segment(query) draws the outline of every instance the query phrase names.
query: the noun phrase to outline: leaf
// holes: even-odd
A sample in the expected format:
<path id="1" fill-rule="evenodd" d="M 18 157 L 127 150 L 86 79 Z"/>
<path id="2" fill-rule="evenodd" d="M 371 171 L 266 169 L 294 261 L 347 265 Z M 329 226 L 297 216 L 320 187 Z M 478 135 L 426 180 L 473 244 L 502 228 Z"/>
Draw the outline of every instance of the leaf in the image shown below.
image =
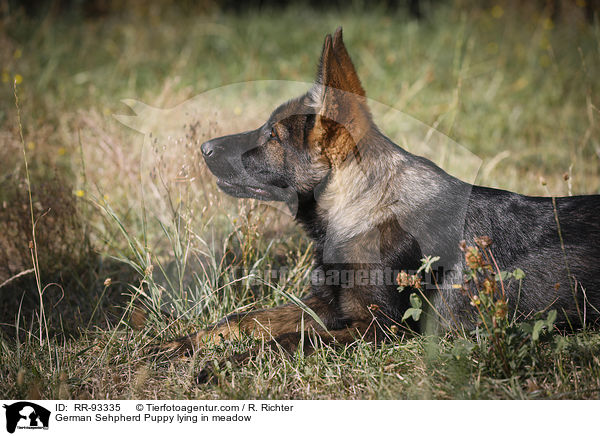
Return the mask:
<path id="1" fill-rule="evenodd" d="M 533 329 L 530 323 L 524 322 L 523 322 L 518 325 L 518 327 L 526 334 L 531 334 Z"/>
<path id="2" fill-rule="evenodd" d="M 532 332 L 532 339 L 534 342 L 538 340 L 539 336 L 546 324 L 544 320 L 539 320 L 535 322 Z"/>
<path id="3" fill-rule="evenodd" d="M 501 281 L 499 280 L 505 281 L 510 277 L 510 273 L 509 273 L 506 271 L 499 271 L 496 275 L 496 281 Z"/>
<path id="4" fill-rule="evenodd" d="M 415 321 L 418 321 L 422 312 L 422 309 L 412 307 L 406 310 L 402 318 L 402 322 L 412 317 Z"/>
<path id="5" fill-rule="evenodd" d="M 421 265 L 419 269 L 418 268 L 417 273 L 418 275 L 421 271 L 425 271 L 428 274 L 431 270 L 432 264 L 440 260 L 439 256 L 427 256 L 422 259 L 421 260 Z"/>
<path id="6" fill-rule="evenodd" d="M 520 280 L 524 279 L 525 278 L 525 274 L 522 269 L 518 268 L 514 270 L 512 274 L 515 279 Z"/>
<path id="7" fill-rule="evenodd" d="M 422 303 L 420 298 L 419 297 L 416 293 L 412 293 L 410 296 L 410 301 L 412 309 L 413 308 L 419 309 L 422 307 Z"/>
<path id="8" fill-rule="evenodd" d="M 549 330 L 551 330 L 553 327 L 557 317 L 557 312 L 556 310 L 552 310 L 548 312 L 548 315 L 546 321 L 546 325 Z"/>

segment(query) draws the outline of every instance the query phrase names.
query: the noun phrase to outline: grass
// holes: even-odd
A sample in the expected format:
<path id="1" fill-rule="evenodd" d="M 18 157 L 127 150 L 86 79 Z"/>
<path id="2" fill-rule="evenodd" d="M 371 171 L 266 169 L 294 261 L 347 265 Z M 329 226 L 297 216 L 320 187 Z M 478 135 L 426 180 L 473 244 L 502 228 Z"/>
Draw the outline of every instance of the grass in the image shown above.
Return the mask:
<path id="1" fill-rule="evenodd" d="M 2 81 L 0 88 L 0 324 L 0 396 L 10 398 L 326 398 L 343 399 L 366 398 L 598 398 L 600 336 L 594 331 L 555 333 L 530 346 L 536 361 L 526 359 L 510 374 L 494 372 L 486 348 L 472 338 L 414 337 L 377 347 L 361 342 L 345 349 L 320 348 L 314 355 L 284 360 L 277 351 L 266 350 L 244 367 L 224 369 L 213 386 L 193 383 L 197 370 L 219 356 L 249 347 L 249 338 L 210 348 L 192 359 L 169 361 L 148 358 L 148 345 L 200 327 L 231 312 L 280 304 L 306 292 L 306 278 L 310 268 L 310 244 L 286 213 L 254 202 L 233 200 L 218 192 L 193 146 L 233 126 L 193 123 L 196 112 L 185 118 L 186 109 L 207 110 L 202 100 L 188 100 L 207 90 L 232 83 L 261 79 L 312 81 L 323 36 L 340 25 L 368 95 L 440 131 L 483 160 L 476 182 L 533 195 L 570 195 L 600 192 L 598 101 L 600 66 L 600 26 L 587 24 L 577 6 L 565 8 L 558 22 L 552 22 L 542 9 L 501 1 L 492 8 L 454 8 L 452 2 L 437 5 L 421 23 L 410 19 L 403 10 L 391 12 L 376 8 L 319 12 L 298 6 L 258 12 L 183 11 L 172 8 L 141 8 L 92 19 L 73 14 L 28 18 L 16 10 L 5 16 L 0 38 Z M 112 114 L 133 115 L 143 108 L 120 101 L 133 98 L 163 109 L 188 101 L 164 119 L 149 158 L 142 153 L 145 136 L 120 124 Z M 231 116 L 257 102 L 251 95 L 231 93 Z M 140 162 L 149 169 L 141 177 L 157 190 L 140 190 Z M 284 277 L 263 273 L 289 267 Z M 393 130 L 395 117 L 377 120 Z M 274 91 L 265 107 L 283 98 Z M 15 78 L 19 102 L 20 115 L 13 96 Z"/>

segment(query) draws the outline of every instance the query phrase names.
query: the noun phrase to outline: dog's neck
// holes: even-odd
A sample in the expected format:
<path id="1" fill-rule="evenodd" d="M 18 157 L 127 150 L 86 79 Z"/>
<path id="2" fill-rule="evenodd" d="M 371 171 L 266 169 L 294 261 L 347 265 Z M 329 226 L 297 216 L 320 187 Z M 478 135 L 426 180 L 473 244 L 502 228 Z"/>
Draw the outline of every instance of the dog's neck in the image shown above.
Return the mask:
<path id="1" fill-rule="evenodd" d="M 373 231 L 382 224 L 393 221 L 397 222 L 404 231 L 416 239 L 425 255 L 443 255 L 455 252 L 462 235 L 466 210 L 472 186 L 451 176 L 426 159 L 413 155 L 402 149 L 375 128 L 360 141 L 358 153 L 351 154 L 342 165 L 332 169 L 330 173 L 314 191 L 301 197 L 299 203 L 297 218 L 304 226 L 311 238 L 318 244 L 325 244 L 332 240 L 342 243 L 347 242 Z"/>

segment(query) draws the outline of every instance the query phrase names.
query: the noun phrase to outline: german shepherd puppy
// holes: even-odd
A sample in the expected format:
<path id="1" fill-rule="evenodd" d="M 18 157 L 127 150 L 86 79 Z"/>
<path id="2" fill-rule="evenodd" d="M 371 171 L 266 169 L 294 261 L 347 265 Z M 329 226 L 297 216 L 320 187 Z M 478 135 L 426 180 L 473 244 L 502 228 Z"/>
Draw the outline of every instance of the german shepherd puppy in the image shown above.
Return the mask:
<path id="1" fill-rule="evenodd" d="M 475 323 L 470 297 L 460 291 L 466 259 L 459 249 L 460 241 L 485 235 L 493 241 L 492 250 L 498 269 L 508 271 L 520 268 L 527 274 L 521 285 L 506 283 L 507 308 L 522 317 L 553 308 L 558 311 L 558 320 L 575 325 L 600 320 L 600 195 L 553 198 L 526 197 L 515 193 L 468 184 L 454 178 L 428 160 L 405 151 L 380 132 L 371 117 L 362 86 L 343 41 L 341 28 L 325 38 L 316 81 L 308 93 L 279 106 L 265 123 L 256 130 L 213 139 L 200 146 L 203 157 L 221 189 L 232 196 L 286 202 L 296 213 L 296 218 L 314 242 L 314 270 L 310 295 L 300 303 L 229 316 L 204 330 L 167 344 L 166 349 L 201 347 L 206 342 L 243 333 L 262 336 L 293 352 L 302 337 L 301 327 L 316 330 L 323 340 L 345 344 L 362 337 L 378 342 L 397 329 L 409 304 L 408 292 L 400 292 L 394 278 L 397 271 L 418 271 L 425 256 L 440 256 L 436 286 L 426 286 L 422 291 L 431 309 L 428 318 L 443 328 L 471 329 Z"/>

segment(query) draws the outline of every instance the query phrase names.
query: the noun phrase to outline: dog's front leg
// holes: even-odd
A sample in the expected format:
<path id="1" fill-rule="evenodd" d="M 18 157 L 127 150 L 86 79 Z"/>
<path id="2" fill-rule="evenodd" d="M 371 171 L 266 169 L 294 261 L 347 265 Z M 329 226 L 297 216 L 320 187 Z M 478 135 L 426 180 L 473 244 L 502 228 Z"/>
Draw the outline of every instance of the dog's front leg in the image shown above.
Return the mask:
<path id="1" fill-rule="evenodd" d="M 264 338 L 268 341 L 286 334 L 299 332 L 302 328 L 307 329 L 311 328 L 318 331 L 323 330 L 321 323 L 327 326 L 333 321 L 335 317 L 329 304 L 315 296 L 310 296 L 302 300 L 304 304 L 314 312 L 319 318 L 320 322 L 316 320 L 300 306 L 293 304 L 282 305 L 274 308 L 229 315 L 220 321 L 200 331 L 177 339 L 164 344 L 159 347 L 161 352 L 178 354 L 183 353 L 192 353 L 204 346 L 220 342 L 225 339 L 233 339 L 238 338 L 243 334 L 250 335 L 257 338 Z"/>

